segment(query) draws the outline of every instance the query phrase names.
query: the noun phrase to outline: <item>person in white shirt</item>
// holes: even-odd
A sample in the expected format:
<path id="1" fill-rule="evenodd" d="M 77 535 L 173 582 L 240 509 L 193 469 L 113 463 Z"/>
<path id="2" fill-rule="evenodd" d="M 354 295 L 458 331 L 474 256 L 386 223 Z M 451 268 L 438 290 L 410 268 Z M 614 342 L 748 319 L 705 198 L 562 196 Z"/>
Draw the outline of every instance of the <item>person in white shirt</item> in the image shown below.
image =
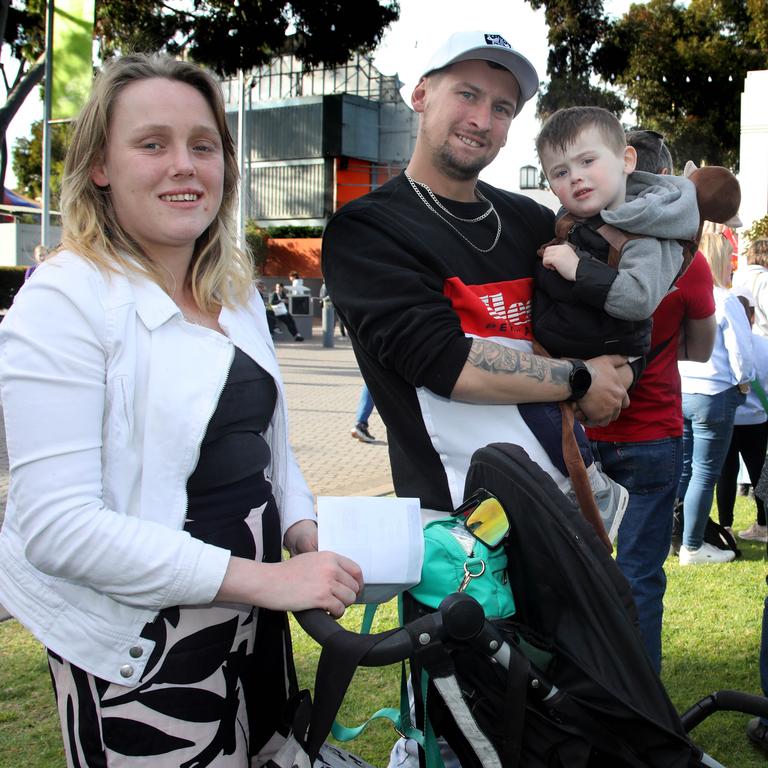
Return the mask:
<path id="1" fill-rule="evenodd" d="M 294 692 L 286 610 L 321 608 L 338 617 L 362 589 L 362 575 L 356 563 L 331 552 L 318 553 L 313 500 L 287 442 L 286 401 L 261 297 L 254 286 L 250 261 L 233 240 L 238 183 L 237 160 L 216 79 L 194 65 L 158 55 L 127 55 L 105 65 L 74 128 L 62 184 L 63 249 L 47 259 L 20 291 L 0 330 L 0 381 L 11 475 L 6 514 L 0 537 L 0 602 L 47 647 L 68 766 L 151 766 L 210 765 L 224 752 L 227 766 L 246 768 L 259 752 L 275 749 L 283 702 Z M 281 560 L 283 545 L 294 557 Z"/>
<path id="2" fill-rule="evenodd" d="M 733 514 L 741 456 L 752 486 L 756 486 L 760 477 L 768 446 L 768 399 L 765 394 L 768 387 L 768 338 L 754 332 L 754 298 L 749 289 L 742 285 L 731 290 L 740 299 L 753 330 L 752 339 L 755 376 L 744 403 L 737 408 L 735 414 L 733 435 L 716 488 L 716 496 L 719 522 L 732 532 Z M 738 534 L 740 539 L 767 542 L 768 538 L 764 501 L 755 495 L 756 521 Z"/>
<path id="3" fill-rule="evenodd" d="M 762 336 L 768 336 L 768 239 L 762 238 L 750 242 L 746 250 L 747 266 L 737 269 L 733 276 L 733 287 L 743 286 L 749 289 L 753 297 L 754 303 L 754 332 Z"/>
<path id="4" fill-rule="evenodd" d="M 683 501 L 683 542 L 679 553 L 681 566 L 727 562 L 733 559 L 734 551 L 719 549 L 704 542 L 704 531 L 713 501 L 714 491 L 731 439 L 736 408 L 743 403 L 754 373 L 751 331 L 747 317 L 738 298 L 727 289 L 730 283 L 732 244 L 720 233 L 704 233 L 699 246 L 710 267 L 713 278 L 717 328 L 714 347 L 709 362 L 679 362 L 683 396 L 682 404 L 684 421 L 683 446 L 683 471 L 676 496 Z"/>

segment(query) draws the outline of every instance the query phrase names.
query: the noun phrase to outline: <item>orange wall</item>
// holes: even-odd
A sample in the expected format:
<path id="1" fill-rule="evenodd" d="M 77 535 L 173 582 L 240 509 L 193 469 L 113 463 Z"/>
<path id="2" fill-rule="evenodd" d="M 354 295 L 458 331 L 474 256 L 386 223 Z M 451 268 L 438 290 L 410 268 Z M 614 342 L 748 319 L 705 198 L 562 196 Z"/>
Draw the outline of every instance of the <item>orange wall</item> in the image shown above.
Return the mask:
<path id="1" fill-rule="evenodd" d="M 346 168 L 342 168 L 341 158 L 336 159 L 336 178 L 337 208 L 371 191 L 371 163 L 363 160 L 349 159 Z"/>
<path id="2" fill-rule="evenodd" d="M 297 238 L 275 239 L 269 238 L 268 243 L 268 254 L 263 271 L 264 276 L 284 276 L 296 269 L 303 278 L 322 278 L 320 262 L 321 248 L 321 238 Z"/>

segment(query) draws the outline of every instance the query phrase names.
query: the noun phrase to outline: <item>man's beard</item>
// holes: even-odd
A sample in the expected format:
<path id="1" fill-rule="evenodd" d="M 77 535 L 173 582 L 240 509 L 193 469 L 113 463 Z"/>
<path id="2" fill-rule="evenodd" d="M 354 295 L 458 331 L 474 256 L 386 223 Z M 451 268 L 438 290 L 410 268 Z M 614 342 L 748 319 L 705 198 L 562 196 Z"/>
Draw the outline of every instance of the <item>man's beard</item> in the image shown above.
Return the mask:
<path id="1" fill-rule="evenodd" d="M 445 175 L 453 180 L 462 181 L 469 181 L 477 178 L 479 174 L 490 162 L 486 157 L 478 159 L 474 161 L 459 161 L 451 148 L 447 145 L 443 145 L 434 152 L 434 161 L 437 168 Z"/>

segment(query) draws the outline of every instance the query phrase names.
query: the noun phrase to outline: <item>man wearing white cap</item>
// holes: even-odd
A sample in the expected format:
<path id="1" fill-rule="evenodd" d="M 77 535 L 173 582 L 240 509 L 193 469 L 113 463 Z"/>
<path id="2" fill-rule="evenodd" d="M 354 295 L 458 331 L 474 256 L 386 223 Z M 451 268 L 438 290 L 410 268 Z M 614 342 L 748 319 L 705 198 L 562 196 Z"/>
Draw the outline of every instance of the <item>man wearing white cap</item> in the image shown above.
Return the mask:
<path id="1" fill-rule="evenodd" d="M 554 236 L 554 214 L 527 197 L 502 191 L 478 180 L 479 173 L 493 161 L 505 143 L 513 119 L 538 90 L 538 77 L 532 65 L 499 34 L 476 31 L 455 33 L 433 54 L 412 94 L 411 105 L 421 118 L 415 149 L 406 171 L 371 193 L 342 207 L 329 221 L 323 239 L 323 273 L 334 304 L 347 327 L 361 371 L 387 429 L 395 493 L 420 498 L 425 522 L 453 510 L 463 499 L 465 478 L 473 451 L 492 442 L 511 442 L 523 446 L 534 461 L 561 483 L 565 481 L 519 415 L 516 403 L 577 400 L 581 411 L 595 423 L 608 423 L 628 402 L 626 387 L 633 378 L 622 357 L 600 357 L 583 364 L 532 355 L 531 306 L 534 264 L 538 247 Z M 395 764 L 405 761 L 402 740 L 392 756 Z"/>
<path id="2" fill-rule="evenodd" d="M 406 171 L 377 190 L 345 206 L 330 219 L 323 241 L 323 269 L 326 283 L 350 335 L 360 368 L 388 431 L 393 478 L 397 495 L 420 497 L 423 508 L 443 514 L 461 503 L 470 456 L 478 447 L 497 441 L 519 443 L 557 481 L 564 480 L 520 417 L 516 402 L 578 400 L 581 411 L 594 422 L 605 423 L 615 418 L 627 401 L 625 386 L 631 378 L 622 358 L 600 357 L 583 364 L 532 355 L 530 311 L 533 267 L 537 248 L 553 236 L 553 213 L 526 197 L 502 191 L 477 180 L 481 170 L 490 164 L 504 145 L 513 119 L 536 92 L 539 80 L 533 66 L 500 35 L 481 32 L 457 32 L 430 58 L 410 100 L 421 121 L 416 146 Z"/>

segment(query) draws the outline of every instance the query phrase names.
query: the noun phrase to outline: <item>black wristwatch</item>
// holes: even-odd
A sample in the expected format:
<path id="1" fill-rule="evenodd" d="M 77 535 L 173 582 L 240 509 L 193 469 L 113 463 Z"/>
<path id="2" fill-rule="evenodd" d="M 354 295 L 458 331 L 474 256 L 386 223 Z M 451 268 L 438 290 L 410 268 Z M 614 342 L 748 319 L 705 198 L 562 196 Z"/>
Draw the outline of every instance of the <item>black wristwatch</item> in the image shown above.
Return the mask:
<path id="1" fill-rule="evenodd" d="M 586 395 L 592 383 L 592 378 L 588 368 L 584 362 L 580 360 L 572 360 L 572 369 L 569 375 L 569 384 L 571 393 L 567 400 L 568 402 L 578 401 Z"/>

